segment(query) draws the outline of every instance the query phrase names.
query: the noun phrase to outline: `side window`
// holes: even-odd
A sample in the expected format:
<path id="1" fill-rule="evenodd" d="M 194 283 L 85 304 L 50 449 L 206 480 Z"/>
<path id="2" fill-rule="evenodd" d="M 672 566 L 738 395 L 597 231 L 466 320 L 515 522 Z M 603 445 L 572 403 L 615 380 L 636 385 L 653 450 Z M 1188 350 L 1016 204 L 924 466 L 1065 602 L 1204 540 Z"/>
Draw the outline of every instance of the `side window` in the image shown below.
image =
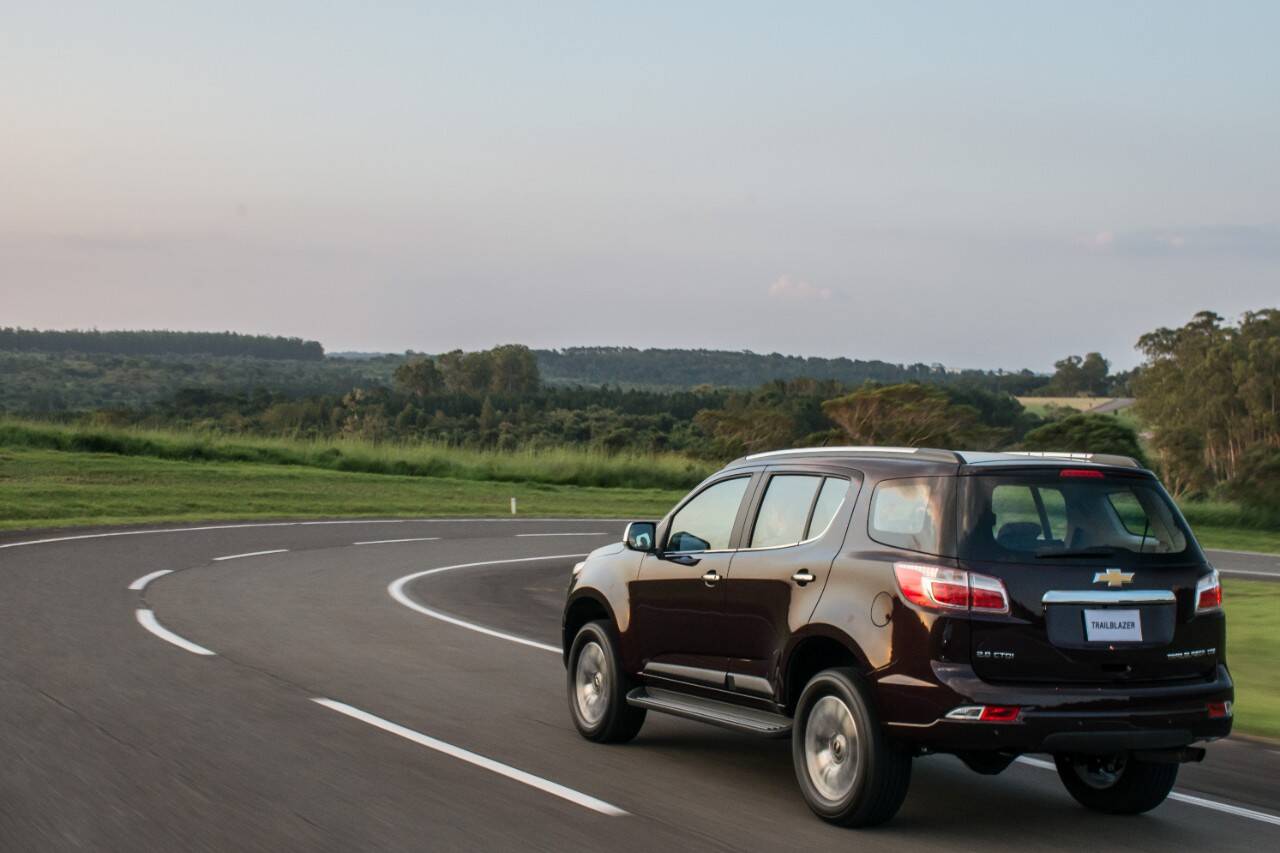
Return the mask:
<path id="1" fill-rule="evenodd" d="M 813 511 L 805 538 L 812 538 L 821 535 L 831 523 L 844 500 L 849 489 L 850 481 L 840 478 L 826 478 L 824 482 Z"/>
<path id="2" fill-rule="evenodd" d="M 944 502 L 939 481 L 943 478 L 922 477 L 883 481 L 877 485 L 871 501 L 868 530 L 870 538 L 880 543 L 894 547 L 932 554 L 941 554 Z"/>
<path id="3" fill-rule="evenodd" d="M 821 476 L 803 475 L 775 475 L 770 479 L 753 528 L 750 545 L 757 548 L 795 544 L 804 539 L 806 524 L 815 495 L 822 480 Z"/>
<path id="4" fill-rule="evenodd" d="M 675 514 L 672 520 L 667 543 L 667 551 L 684 552 L 727 549 L 729 545 L 734 523 L 744 495 L 750 480 L 749 476 L 722 481 L 711 486 L 701 492 Z"/>

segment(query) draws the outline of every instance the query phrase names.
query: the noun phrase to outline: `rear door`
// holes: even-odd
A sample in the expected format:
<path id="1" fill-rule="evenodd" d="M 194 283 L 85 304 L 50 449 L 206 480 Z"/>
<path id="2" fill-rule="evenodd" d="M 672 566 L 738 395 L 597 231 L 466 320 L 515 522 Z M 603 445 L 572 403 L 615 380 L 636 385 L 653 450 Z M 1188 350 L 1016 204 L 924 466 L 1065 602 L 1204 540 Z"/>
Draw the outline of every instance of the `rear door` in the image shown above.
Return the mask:
<path id="1" fill-rule="evenodd" d="M 793 633 L 807 624 L 826 583 L 831 564 L 840 547 L 848 521 L 847 509 L 856 497 L 858 481 L 846 473 L 841 474 L 819 470 L 777 468 L 768 470 L 743 531 L 742 547 L 734 554 L 727 586 L 724 623 L 724 647 L 729 659 L 730 686 L 739 692 L 773 700 L 782 688 L 781 663 Z M 845 522 L 838 530 L 832 530 L 839 519 Z"/>
<path id="2" fill-rule="evenodd" d="M 959 526 L 962 568 L 1002 580 L 1011 600 L 1009 615 L 974 616 L 971 625 L 971 658 L 976 673 L 985 680 L 1026 682 L 1135 683 L 1193 679 L 1213 671 L 1221 650 L 1223 634 L 1221 614 L 1196 614 L 1196 585 L 1210 570 L 1184 522 L 1154 478 L 1140 473 L 1100 468 L 985 471 L 963 478 Z"/>
<path id="3" fill-rule="evenodd" d="M 692 495 L 674 511 L 661 535 L 660 552 L 644 556 L 637 578 L 629 586 L 632 618 L 627 637 L 637 652 L 647 680 L 724 688 L 728 663 L 722 640 L 725 585 L 735 547 L 756 481 L 753 471 L 716 480 Z"/>

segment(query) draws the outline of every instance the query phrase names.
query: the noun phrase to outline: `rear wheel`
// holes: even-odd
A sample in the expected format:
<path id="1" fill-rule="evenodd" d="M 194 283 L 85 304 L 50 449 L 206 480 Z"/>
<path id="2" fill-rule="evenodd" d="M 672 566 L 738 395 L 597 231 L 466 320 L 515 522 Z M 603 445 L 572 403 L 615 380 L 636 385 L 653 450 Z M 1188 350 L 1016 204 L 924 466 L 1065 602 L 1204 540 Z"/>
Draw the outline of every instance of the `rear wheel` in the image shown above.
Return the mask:
<path id="1" fill-rule="evenodd" d="M 623 673 L 610 626 L 603 621 L 589 622 L 580 629 L 572 644 L 567 666 L 567 682 L 569 706 L 575 726 L 585 738 L 598 742 L 622 743 L 633 739 L 642 726 L 646 715 L 645 709 L 634 707 L 625 702 L 630 683 Z"/>
<path id="2" fill-rule="evenodd" d="M 1179 764 L 1136 761 L 1128 752 L 1101 756 L 1079 755 L 1054 755 L 1055 762 L 1060 778 L 1070 794 L 1085 807 L 1110 814 L 1139 814 L 1153 809 L 1164 801 L 1174 786 L 1178 772 Z"/>
<path id="3" fill-rule="evenodd" d="M 910 780 L 911 756 L 886 737 L 858 676 L 850 669 L 828 669 L 815 676 L 805 688 L 798 703 L 793 730 L 793 761 L 800 788 L 810 808 L 822 819 L 844 826 L 870 826 L 886 822 L 897 812 L 905 798 Z"/>

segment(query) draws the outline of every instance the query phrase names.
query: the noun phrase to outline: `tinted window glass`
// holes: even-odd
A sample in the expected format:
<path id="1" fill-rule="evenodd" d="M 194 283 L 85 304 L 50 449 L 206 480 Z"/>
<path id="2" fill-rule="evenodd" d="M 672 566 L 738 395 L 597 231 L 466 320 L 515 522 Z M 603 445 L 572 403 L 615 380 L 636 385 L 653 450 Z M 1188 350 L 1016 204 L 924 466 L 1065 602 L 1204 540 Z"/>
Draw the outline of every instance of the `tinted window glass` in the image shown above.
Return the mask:
<path id="1" fill-rule="evenodd" d="M 801 475 L 776 475 L 770 478 L 764 498 L 760 506 L 750 542 L 751 547 L 765 547 L 794 544 L 802 540 L 813 499 L 822 481 L 822 477 Z"/>
<path id="2" fill-rule="evenodd" d="M 945 497 L 944 478 L 922 477 L 882 481 L 876 488 L 870 508 L 869 535 L 873 540 L 893 547 L 933 554 L 941 554 L 946 502 Z"/>
<path id="3" fill-rule="evenodd" d="M 1155 555 L 1184 555 L 1192 545 L 1188 531 L 1158 483 L 1151 479 L 1110 475 L 1100 478 L 1063 478 L 1056 472 L 975 476 L 968 479 L 963 528 L 965 537 L 963 556 L 973 560 L 1032 561 L 1039 559 L 1130 560 L 1159 560 Z"/>
<path id="4" fill-rule="evenodd" d="M 838 478 L 827 478 L 824 482 L 813 511 L 806 538 L 812 538 L 821 535 L 830 524 L 848 492 L 849 481 Z"/>
<path id="5" fill-rule="evenodd" d="M 742 477 L 716 483 L 700 493 L 673 516 L 667 549 L 671 551 L 684 551 L 718 550 L 728 548 L 735 519 L 750 478 Z"/>

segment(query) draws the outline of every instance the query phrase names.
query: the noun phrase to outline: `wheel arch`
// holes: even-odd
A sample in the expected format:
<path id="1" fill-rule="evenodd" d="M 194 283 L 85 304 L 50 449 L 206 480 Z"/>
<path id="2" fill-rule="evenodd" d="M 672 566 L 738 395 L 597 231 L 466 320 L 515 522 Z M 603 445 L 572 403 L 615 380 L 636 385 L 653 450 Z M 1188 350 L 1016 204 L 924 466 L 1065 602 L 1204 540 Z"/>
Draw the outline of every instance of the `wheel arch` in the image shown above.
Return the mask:
<path id="1" fill-rule="evenodd" d="M 576 590 L 566 604 L 562 622 L 562 659 L 567 666 L 570 648 L 574 638 L 583 625 L 599 619 L 607 620 L 617 633 L 618 628 L 614 613 L 605 596 L 594 589 L 586 588 Z"/>
<path id="2" fill-rule="evenodd" d="M 820 671 L 834 667 L 849 667 L 862 674 L 870 673 L 872 669 L 866 656 L 855 641 L 840 629 L 830 625 L 814 624 L 807 627 L 804 633 L 795 637 L 783 667 L 783 705 L 787 714 L 793 714 L 801 694 L 809 680 Z"/>

